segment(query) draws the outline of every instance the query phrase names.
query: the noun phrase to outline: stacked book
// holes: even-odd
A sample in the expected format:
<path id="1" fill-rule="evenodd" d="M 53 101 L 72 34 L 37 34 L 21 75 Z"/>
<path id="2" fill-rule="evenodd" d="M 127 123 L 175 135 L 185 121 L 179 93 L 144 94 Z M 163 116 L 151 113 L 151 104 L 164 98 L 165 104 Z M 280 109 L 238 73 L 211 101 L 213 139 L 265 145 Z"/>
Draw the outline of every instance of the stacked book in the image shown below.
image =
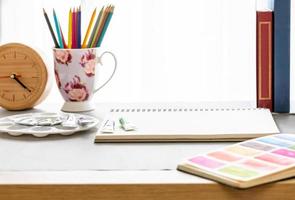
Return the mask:
<path id="1" fill-rule="evenodd" d="M 292 105 L 293 105 L 292 101 L 295 100 L 295 91 L 293 95 L 293 87 L 292 80 L 294 79 L 292 73 L 295 73 L 295 70 L 293 69 L 292 56 L 290 58 L 290 23 L 294 22 L 289 19 L 292 17 L 290 10 L 291 10 L 291 0 L 275 0 L 273 6 L 271 1 L 257 0 L 257 107 L 267 108 L 275 112 L 293 112 Z"/>

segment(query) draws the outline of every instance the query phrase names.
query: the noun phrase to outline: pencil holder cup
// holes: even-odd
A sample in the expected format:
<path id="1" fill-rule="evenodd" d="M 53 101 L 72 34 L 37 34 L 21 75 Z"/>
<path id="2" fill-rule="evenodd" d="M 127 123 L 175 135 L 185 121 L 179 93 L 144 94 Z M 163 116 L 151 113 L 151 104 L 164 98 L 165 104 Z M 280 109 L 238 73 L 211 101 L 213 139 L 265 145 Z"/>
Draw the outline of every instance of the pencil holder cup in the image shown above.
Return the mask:
<path id="1" fill-rule="evenodd" d="M 54 64 L 54 69 L 56 81 L 57 85 L 62 96 L 65 102 L 61 110 L 67 112 L 80 112 L 94 110 L 95 107 L 92 101 L 93 95 L 98 91 L 104 87 L 113 77 L 116 71 L 117 65 L 117 60 L 115 56 L 112 52 L 107 51 L 100 53 L 100 48 L 69 49 L 63 49 L 53 48 Z M 95 86 L 98 81 L 98 69 L 103 66 L 102 59 L 106 54 L 110 54 L 114 60 L 114 65 L 113 70 L 109 78 L 103 83 L 99 86 Z"/>

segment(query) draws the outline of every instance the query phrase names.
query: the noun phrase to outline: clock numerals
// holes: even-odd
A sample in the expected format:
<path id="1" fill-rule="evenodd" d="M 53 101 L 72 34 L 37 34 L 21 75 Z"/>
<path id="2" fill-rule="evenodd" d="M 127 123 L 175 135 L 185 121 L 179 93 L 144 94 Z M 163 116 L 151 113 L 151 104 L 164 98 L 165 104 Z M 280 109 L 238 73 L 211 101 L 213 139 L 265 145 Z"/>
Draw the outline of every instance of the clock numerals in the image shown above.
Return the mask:
<path id="1" fill-rule="evenodd" d="M 7 101 L 12 102 L 17 102 L 21 101 L 26 100 L 30 97 L 31 94 L 19 93 L 11 94 L 7 93 L 3 93 L 0 95 L 0 99 L 1 98 Z"/>
<path id="2" fill-rule="evenodd" d="M 17 102 L 21 101 L 26 100 L 29 98 L 30 94 L 20 93 L 12 94 L 6 93 L 2 93 L 0 96 L 3 99 L 10 102 Z"/>

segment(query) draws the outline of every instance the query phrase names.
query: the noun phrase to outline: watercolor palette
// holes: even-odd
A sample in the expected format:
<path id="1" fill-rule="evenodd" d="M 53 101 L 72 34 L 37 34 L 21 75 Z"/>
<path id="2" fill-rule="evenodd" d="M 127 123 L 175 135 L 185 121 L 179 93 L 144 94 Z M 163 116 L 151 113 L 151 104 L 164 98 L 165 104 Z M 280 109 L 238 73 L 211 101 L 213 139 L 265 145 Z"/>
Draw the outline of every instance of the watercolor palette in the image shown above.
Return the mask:
<path id="1" fill-rule="evenodd" d="M 0 133 L 8 133 L 9 135 L 16 136 L 24 135 L 28 134 L 37 137 L 45 137 L 52 134 L 69 135 L 73 134 L 77 132 L 85 131 L 95 127 L 98 124 L 99 120 L 94 117 L 86 115 L 77 114 L 61 113 L 55 113 L 42 112 L 38 113 L 30 113 L 13 115 L 1 118 L 0 119 Z"/>
<path id="2" fill-rule="evenodd" d="M 246 188 L 286 178 L 295 176 L 295 134 L 277 134 L 275 135 L 267 136 L 250 140 L 249 140 L 226 147 L 220 150 L 213 151 L 202 155 L 197 155 L 191 158 L 187 159 L 177 167 L 179 170 L 211 179 L 239 188 Z"/>

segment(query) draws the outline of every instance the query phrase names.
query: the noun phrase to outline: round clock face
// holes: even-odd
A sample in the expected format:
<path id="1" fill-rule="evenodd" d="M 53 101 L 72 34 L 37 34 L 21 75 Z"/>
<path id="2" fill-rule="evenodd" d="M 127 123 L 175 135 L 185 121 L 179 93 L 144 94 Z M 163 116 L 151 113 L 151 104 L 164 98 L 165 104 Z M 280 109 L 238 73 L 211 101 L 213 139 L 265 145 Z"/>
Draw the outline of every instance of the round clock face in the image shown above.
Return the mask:
<path id="1" fill-rule="evenodd" d="M 31 108 L 34 106 L 44 92 L 46 85 L 48 76 L 45 64 L 39 54 L 31 48 L 22 44 L 13 43 L 0 46 L 0 106 L 5 108 L 9 110 L 19 110 Z"/>

